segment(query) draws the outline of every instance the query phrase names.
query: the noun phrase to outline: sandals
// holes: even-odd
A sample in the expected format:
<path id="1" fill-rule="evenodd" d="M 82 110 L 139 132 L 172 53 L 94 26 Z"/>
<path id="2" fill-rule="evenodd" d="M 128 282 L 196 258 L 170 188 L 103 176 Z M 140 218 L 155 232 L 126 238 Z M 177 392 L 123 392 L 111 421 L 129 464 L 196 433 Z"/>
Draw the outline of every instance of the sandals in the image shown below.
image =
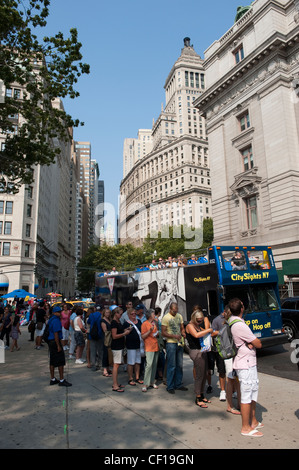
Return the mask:
<path id="1" fill-rule="evenodd" d="M 128 384 L 132 386 L 136 386 L 136 384 L 133 379 L 130 379 L 128 382 Z"/>
<path id="2" fill-rule="evenodd" d="M 229 412 L 236 415 L 241 415 L 241 412 L 235 408 L 230 408 L 232 409 L 227 409 L 227 412 Z"/>
<path id="3" fill-rule="evenodd" d="M 117 392 L 121 392 L 119 393 L 124 392 L 124 389 L 119 387 L 120 388 L 114 389 L 116 388 L 112 388 L 112 391 Z"/>
<path id="4" fill-rule="evenodd" d="M 142 381 L 144 380 L 139 379 L 136 379 L 136 383 L 141 384 L 145 383 Z"/>
<path id="5" fill-rule="evenodd" d="M 201 399 L 199 400 L 205 403 L 210 403 L 212 402 L 203 396 L 205 395 L 201 395 L 200 397 L 196 397 Z"/>
<path id="6" fill-rule="evenodd" d="M 112 374 L 107 373 L 103 374 L 105 373 L 101 374 L 105 377 L 112 377 Z"/>
<path id="7" fill-rule="evenodd" d="M 195 404 L 201 408 L 208 408 L 208 407 L 204 401 L 203 401 L 201 397 L 196 397 L 195 402 Z"/>

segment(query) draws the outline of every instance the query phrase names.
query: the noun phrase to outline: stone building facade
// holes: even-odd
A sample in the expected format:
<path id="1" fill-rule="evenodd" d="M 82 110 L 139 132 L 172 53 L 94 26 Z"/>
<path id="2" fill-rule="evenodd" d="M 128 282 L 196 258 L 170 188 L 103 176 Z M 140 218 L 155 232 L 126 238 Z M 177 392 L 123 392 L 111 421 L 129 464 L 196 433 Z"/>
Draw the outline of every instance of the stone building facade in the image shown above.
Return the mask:
<path id="1" fill-rule="evenodd" d="M 280 283 L 291 282 L 299 275 L 299 102 L 298 96 L 299 72 L 299 2 L 286 0 L 256 0 L 226 34 L 216 41 L 205 51 L 204 66 L 206 81 L 206 91 L 195 101 L 195 106 L 206 119 L 210 157 L 213 213 L 215 244 L 250 245 L 266 244 L 272 246 L 280 276 Z"/>
<path id="2" fill-rule="evenodd" d="M 204 92 L 204 72 L 201 58 L 190 44 L 189 38 L 185 38 L 181 55 L 172 68 L 165 82 L 166 104 L 161 110 L 159 117 L 153 124 L 151 136 L 152 140 L 152 150 L 141 158 L 136 160 L 135 164 L 122 180 L 120 187 L 119 238 L 121 243 L 132 243 L 139 247 L 149 233 L 153 236 L 159 232 L 172 226 L 185 225 L 189 227 L 199 227 L 205 217 L 211 217 L 211 192 L 208 147 L 205 128 L 205 121 L 193 106 L 194 100 Z"/>

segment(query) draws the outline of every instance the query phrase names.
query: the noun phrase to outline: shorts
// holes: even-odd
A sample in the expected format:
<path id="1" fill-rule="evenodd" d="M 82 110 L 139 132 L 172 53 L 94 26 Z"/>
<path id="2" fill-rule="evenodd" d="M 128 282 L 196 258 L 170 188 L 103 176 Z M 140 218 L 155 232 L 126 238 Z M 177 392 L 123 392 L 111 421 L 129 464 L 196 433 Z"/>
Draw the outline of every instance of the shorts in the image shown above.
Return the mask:
<path id="1" fill-rule="evenodd" d="M 127 363 L 128 365 L 141 364 L 141 356 L 140 349 L 135 349 L 137 350 L 131 349 L 127 349 Z"/>
<path id="2" fill-rule="evenodd" d="M 123 349 L 119 350 L 112 350 L 113 358 L 113 363 L 118 364 L 122 364 L 123 362 Z"/>
<path id="3" fill-rule="evenodd" d="M 259 379 L 258 381 L 257 367 L 253 366 L 248 369 L 238 369 L 236 370 L 240 384 L 241 398 L 241 404 L 249 404 L 253 401 L 257 402 L 258 397 Z"/>
<path id="4" fill-rule="evenodd" d="M 227 378 L 231 379 L 235 379 L 235 375 L 233 375 L 233 358 L 229 358 L 231 359 L 225 359 L 224 361 L 226 373 Z"/>
<path id="5" fill-rule="evenodd" d="M 44 323 L 43 322 L 43 326 L 41 330 L 37 329 L 36 328 L 35 333 L 36 337 L 38 337 L 43 336 L 43 335 L 45 328 L 46 324 Z"/>
<path id="6" fill-rule="evenodd" d="M 76 346 L 83 346 L 85 345 L 85 341 L 83 333 L 80 331 L 75 331 L 75 335 L 74 335 Z"/>
<path id="7" fill-rule="evenodd" d="M 50 340 L 48 344 L 49 348 L 50 358 L 50 366 L 57 367 L 65 366 L 65 355 L 62 347 L 61 345 L 61 350 L 59 353 L 57 349 L 56 341 L 52 340 Z"/>
<path id="8" fill-rule="evenodd" d="M 214 367 L 215 363 L 216 363 L 218 374 L 222 377 L 224 377 L 226 373 L 225 365 L 224 360 L 219 354 L 220 353 L 213 351 L 211 351 L 207 353 L 208 363 L 208 370 L 212 371 L 212 376 L 214 372 Z"/>

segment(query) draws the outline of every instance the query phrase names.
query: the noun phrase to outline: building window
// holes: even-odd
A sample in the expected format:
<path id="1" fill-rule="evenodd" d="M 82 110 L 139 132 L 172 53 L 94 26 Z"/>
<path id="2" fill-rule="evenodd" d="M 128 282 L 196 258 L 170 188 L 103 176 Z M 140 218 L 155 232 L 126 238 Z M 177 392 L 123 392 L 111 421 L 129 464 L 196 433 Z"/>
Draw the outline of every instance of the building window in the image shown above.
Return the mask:
<path id="1" fill-rule="evenodd" d="M 185 86 L 188 87 L 189 85 L 189 75 L 187 71 L 185 71 Z"/>
<path id="2" fill-rule="evenodd" d="M 27 205 L 27 217 L 32 217 L 32 205 L 28 204 Z"/>
<path id="3" fill-rule="evenodd" d="M 3 242 L 3 246 L 2 255 L 5 256 L 10 256 L 10 251 L 11 243 L 9 242 Z"/>
<path id="4" fill-rule="evenodd" d="M 250 127 L 250 123 L 249 114 L 247 110 L 243 115 L 238 118 L 239 119 L 240 127 L 241 131 L 243 131 L 249 128 Z"/>
<path id="5" fill-rule="evenodd" d="M 246 212 L 247 220 L 247 228 L 250 229 L 256 228 L 258 224 L 257 215 L 257 200 L 256 196 L 254 196 L 249 198 L 245 199 Z"/>
<path id="6" fill-rule="evenodd" d="M 5 222 L 4 225 L 4 234 L 7 235 L 11 235 L 12 231 L 12 222 Z"/>
<path id="7" fill-rule="evenodd" d="M 25 244 L 25 250 L 24 255 L 25 257 L 29 257 L 30 253 L 30 246 L 29 244 Z"/>
<path id="8" fill-rule="evenodd" d="M 11 201 L 7 201 L 6 203 L 6 207 L 5 212 L 6 214 L 11 215 L 13 212 L 13 202 Z"/>
<path id="9" fill-rule="evenodd" d="M 251 146 L 241 151 L 241 153 L 243 160 L 244 171 L 246 171 L 253 168 L 254 164 L 253 159 L 252 148 Z"/>
<path id="10" fill-rule="evenodd" d="M 0 214 L 3 214 L 4 210 L 4 201 L 0 201 Z"/>
<path id="11" fill-rule="evenodd" d="M 243 45 L 241 45 L 233 52 L 235 59 L 235 64 L 238 64 L 240 61 L 244 59 L 244 52 Z"/>
<path id="12" fill-rule="evenodd" d="M 31 226 L 30 224 L 26 224 L 26 230 L 25 234 L 26 232 L 26 237 L 30 237 L 31 235 Z"/>

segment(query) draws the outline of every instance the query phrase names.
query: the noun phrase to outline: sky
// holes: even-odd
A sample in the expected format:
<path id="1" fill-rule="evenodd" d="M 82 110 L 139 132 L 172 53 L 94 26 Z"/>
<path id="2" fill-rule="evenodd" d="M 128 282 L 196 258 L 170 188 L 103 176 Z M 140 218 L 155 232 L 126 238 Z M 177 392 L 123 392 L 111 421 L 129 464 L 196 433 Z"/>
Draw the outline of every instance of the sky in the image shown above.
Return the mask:
<path id="1" fill-rule="evenodd" d="M 250 5 L 249 0 L 243 4 L 238 0 L 225 1 L 221 0 L 205 1 L 201 0 L 184 2 L 176 0 L 152 0 L 148 2 L 133 0 L 51 0 L 50 11 L 46 26 L 43 30 L 44 35 L 53 35 L 61 31 L 67 36 L 71 28 L 78 28 L 78 39 L 82 44 L 83 61 L 90 65 L 90 74 L 81 77 L 76 87 L 81 96 L 75 100 L 63 99 L 66 112 L 85 123 L 84 127 L 74 128 L 74 140 L 91 142 L 92 158 L 98 161 L 100 177 L 105 183 L 105 201 L 113 205 L 117 213 L 119 189 L 123 173 L 123 143 L 125 138 L 131 137 L 136 138 L 139 129 L 151 129 L 153 119 L 157 119 L 161 110 L 161 104 L 165 105 L 165 94 L 164 85 L 169 72 L 181 53 L 184 38 L 189 36 L 196 52 L 204 59 L 204 51 L 215 41 L 225 34 L 233 25 L 238 6 Z"/>

